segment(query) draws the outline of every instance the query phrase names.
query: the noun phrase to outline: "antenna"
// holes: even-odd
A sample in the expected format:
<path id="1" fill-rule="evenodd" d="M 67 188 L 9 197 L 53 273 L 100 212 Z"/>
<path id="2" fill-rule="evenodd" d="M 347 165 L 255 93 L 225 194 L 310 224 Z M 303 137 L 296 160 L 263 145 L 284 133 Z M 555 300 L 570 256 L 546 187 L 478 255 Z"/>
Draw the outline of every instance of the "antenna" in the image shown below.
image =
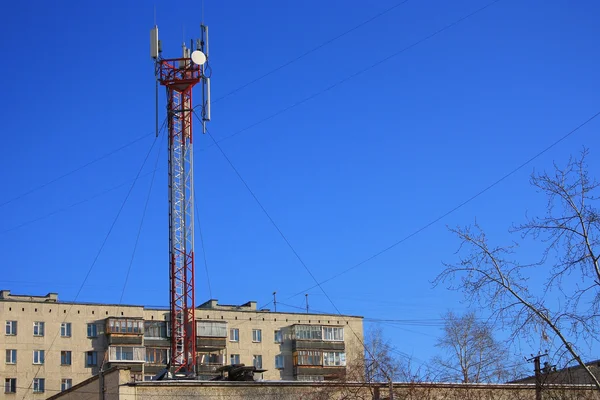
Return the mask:
<path id="1" fill-rule="evenodd" d="M 155 134 L 157 138 L 159 135 L 159 128 L 158 105 L 158 90 L 159 85 L 158 78 L 158 68 L 157 70 L 156 65 L 160 52 L 160 43 L 158 37 L 158 28 L 156 24 L 156 6 L 154 10 L 155 14 L 155 26 L 151 29 L 150 36 L 150 52 L 151 58 L 155 59 Z"/>
<path id="2" fill-rule="evenodd" d="M 209 56 L 208 27 L 201 23 L 201 36 L 199 49 L 204 56 L 204 60 L 201 64 L 194 62 L 199 65 L 202 65 L 202 77 L 203 75 L 202 83 L 203 91 L 202 98 L 203 96 L 202 115 L 203 133 L 206 133 L 206 122 L 211 120 L 211 92 L 210 77 Z"/>
<path id="3" fill-rule="evenodd" d="M 196 50 L 191 53 L 191 58 L 193 63 L 197 65 L 202 66 L 207 60 L 206 56 L 202 51 Z"/>

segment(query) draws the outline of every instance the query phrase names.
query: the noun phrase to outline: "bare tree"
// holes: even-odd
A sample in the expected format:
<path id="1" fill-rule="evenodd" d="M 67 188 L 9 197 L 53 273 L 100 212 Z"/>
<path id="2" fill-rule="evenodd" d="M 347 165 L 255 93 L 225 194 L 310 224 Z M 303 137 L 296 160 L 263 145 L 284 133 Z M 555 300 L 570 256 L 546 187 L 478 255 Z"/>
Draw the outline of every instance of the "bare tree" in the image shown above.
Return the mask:
<path id="1" fill-rule="evenodd" d="M 529 264 L 514 260 L 516 244 L 505 247 L 491 245 L 479 226 L 451 229 L 461 241 L 458 263 L 445 264 L 445 269 L 436 279 L 435 283 L 449 282 L 449 288 L 463 291 L 467 299 L 494 312 L 497 320 L 510 327 L 514 339 L 518 336 L 529 338 L 536 336 L 541 340 L 557 346 L 556 352 L 568 362 L 576 361 L 586 372 L 596 387 L 600 390 L 600 382 L 583 361 L 579 343 L 597 344 L 598 320 L 600 305 L 600 216 L 596 207 L 598 200 L 598 183 L 589 177 L 585 160 L 588 153 L 585 149 L 578 159 L 570 159 L 566 167 L 561 169 L 556 164 L 552 173 L 533 174 L 531 184 L 547 197 L 547 210 L 545 216 L 529 218 L 523 225 L 515 226 L 511 231 L 521 234 L 521 239 L 532 239 L 534 243 L 542 242 L 545 248 L 538 263 Z M 532 286 L 530 277 L 545 277 L 544 283 L 538 288 Z"/>
<path id="2" fill-rule="evenodd" d="M 494 338 L 492 325 L 478 319 L 473 311 L 459 316 L 450 311 L 443 316 L 444 324 L 443 336 L 438 339 L 437 346 L 446 351 L 447 357 L 438 356 L 433 359 L 433 364 L 437 365 L 442 371 L 441 379 L 449 381 L 458 381 L 464 383 L 500 382 L 512 379 L 511 370 L 507 367 L 509 360 L 508 355 L 509 351 L 507 346 Z"/>

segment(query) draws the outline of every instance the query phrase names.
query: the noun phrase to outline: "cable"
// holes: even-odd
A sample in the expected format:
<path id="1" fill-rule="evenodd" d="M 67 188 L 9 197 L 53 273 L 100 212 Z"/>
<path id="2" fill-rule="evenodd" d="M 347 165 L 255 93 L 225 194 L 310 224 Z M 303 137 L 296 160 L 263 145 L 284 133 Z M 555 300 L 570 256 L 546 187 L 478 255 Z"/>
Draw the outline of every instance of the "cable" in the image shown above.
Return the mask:
<path id="1" fill-rule="evenodd" d="M 238 177 L 275 228 L 301 264 L 317 285 L 341 318 L 341 319 L 345 321 L 347 326 L 368 355 L 373 359 L 370 349 L 367 348 L 362 337 L 357 334 L 349 323 L 344 317 L 338 308 L 300 256 L 264 207 L 236 168 L 209 131 L 207 130 L 206 132 L 212 140 Z M 388 375 L 388 372 L 381 368 L 381 370 L 384 375 Z M 200 117 L 194 112 L 197 119 L 201 121 Z"/>
<path id="2" fill-rule="evenodd" d="M 220 143 L 263 123 L 268 121 L 327 92 L 348 81 L 382 64 L 407 51 L 438 35 L 447 30 L 455 26 L 469 18 L 487 9 L 502 0 L 494 0 L 486 5 L 466 15 L 443 27 L 423 38 L 418 40 L 407 46 L 378 61 L 346 77 L 317 92 L 258 121 L 225 137 L 221 138 L 218 142 Z M 203 151 L 215 144 L 212 144 L 201 150 Z"/>
<path id="3" fill-rule="evenodd" d="M 140 137 L 118 148 L 107 153 L 72 170 L 48 181 L 25 192 L 0 204 L 0 208 L 24 197 L 60 180 L 77 172 L 120 151 L 144 139 L 153 134 L 148 134 Z"/>
<path id="4" fill-rule="evenodd" d="M 410 0 L 403 0 L 384 10 L 372 17 L 362 22 L 348 30 L 330 39 L 307 51 L 287 62 L 242 85 L 222 96 L 212 101 L 211 104 L 214 104 L 226 98 L 261 80 L 286 67 L 296 62 L 314 52 L 349 34 L 358 29 L 390 12 L 409 1 Z"/>
<path id="5" fill-rule="evenodd" d="M 156 143 L 156 138 L 152 143 L 152 144 L 143 161 L 141 166 L 138 171 L 135 178 L 130 187 L 128 192 L 123 201 L 109 229 L 102 242 L 100 247 L 95 256 L 77 292 L 73 301 L 76 301 L 82 290 L 101 254 L 125 206 L 146 163 Z M 58 330 L 46 352 L 49 353 L 60 334 L 60 330 Z M 71 310 L 75 304 L 71 304 L 67 311 L 62 323 L 66 322 Z M 34 379 L 38 376 L 40 370 L 43 365 L 40 365 L 37 369 L 33 379 Z M 33 380 L 23 396 L 23 400 L 33 383 Z"/>
<path id="6" fill-rule="evenodd" d="M 213 298 L 209 272 L 208 268 L 205 248 L 201 224 L 199 217 L 198 207 L 196 202 L 197 198 L 196 199 L 195 187 L 194 189 L 194 205 L 195 209 L 196 219 L 198 226 L 202 250 L 203 254 L 204 264 L 206 275 L 209 293 L 210 298 Z"/>
<path id="7" fill-rule="evenodd" d="M 159 148 L 159 152 L 158 150 L 156 160 L 155 162 L 151 180 L 143 210 L 142 215 L 136 236 L 129 264 L 127 270 L 121 293 L 118 304 L 122 304 L 122 302 L 126 288 L 128 280 L 135 256 L 140 237 L 141 235 L 142 229 L 150 199 L 155 178 L 156 172 L 160 158 L 161 153 Z M 161 140 L 161 148 L 166 136 L 164 133 Z"/>
<path id="8" fill-rule="evenodd" d="M 301 291 L 285 299 L 288 300 L 306 292 L 341 276 L 353 270 L 370 261 L 401 244 L 448 216 L 479 197 L 505 180 L 560 143 L 565 140 L 580 129 L 592 121 L 600 115 L 600 110 L 566 134 L 512 170 L 477 193 L 440 216 L 434 219 L 425 225 L 389 246 L 381 250 L 360 262 L 321 282 L 320 285 L 316 285 Z"/>

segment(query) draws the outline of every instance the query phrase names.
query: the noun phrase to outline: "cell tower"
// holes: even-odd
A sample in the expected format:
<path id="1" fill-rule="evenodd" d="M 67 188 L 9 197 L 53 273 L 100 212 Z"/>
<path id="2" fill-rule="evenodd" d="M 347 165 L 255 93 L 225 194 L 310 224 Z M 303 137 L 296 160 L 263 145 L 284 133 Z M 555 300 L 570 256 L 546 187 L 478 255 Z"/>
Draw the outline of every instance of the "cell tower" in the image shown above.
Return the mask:
<path id="1" fill-rule="evenodd" d="M 196 368 L 196 344 L 194 266 L 194 192 L 193 169 L 193 136 L 192 125 L 194 109 L 192 101 L 192 91 L 195 84 L 202 83 L 202 102 L 201 109 L 203 132 L 206 132 L 206 122 L 210 120 L 210 80 L 206 73 L 208 66 L 208 28 L 201 24 L 201 38 L 196 41 L 196 51 L 192 40 L 189 48 L 182 44 L 182 57 L 170 59 L 162 58 L 161 44 L 158 38 L 158 26 L 151 29 L 151 55 L 155 63 L 157 103 L 158 105 L 158 84 L 165 86 L 167 97 L 168 138 L 169 222 L 169 262 L 171 342 L 170 364 L 173 373 L 195 374 Z"/>

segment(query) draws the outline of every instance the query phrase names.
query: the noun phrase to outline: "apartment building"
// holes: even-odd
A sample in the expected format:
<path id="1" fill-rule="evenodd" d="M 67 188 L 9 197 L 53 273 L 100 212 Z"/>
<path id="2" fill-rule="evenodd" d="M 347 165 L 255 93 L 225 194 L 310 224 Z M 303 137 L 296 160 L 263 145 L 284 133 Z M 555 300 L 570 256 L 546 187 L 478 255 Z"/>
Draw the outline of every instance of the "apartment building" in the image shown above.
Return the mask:
<path id="1" fill-rule="evenodd" d="M 5 361 L 0 363 L 0 379 L 5 385 L 0 395 L 8 399 L 15 394 L 22 398 L 44 398 L 64 390 L 104 370 L 117 366 L 127 367 L 131 372 L 131 378 L 139 381 L 148 380 L 165 367 L 169 358 L 170 334 L 168 309 L 150 308 L 141 306 L 60 302 L 56 293 L 41 296 L 15 295 L 3 289 L 0 293 L 0 319 L 5 325 L 0 354 L 5 354 Z M 362 317 L 300 313 L 288 313 L 257 309 L 256 302 L 251 301 L 242 305 L 220 305 L 217 300 L 210 300 L 196 307 L 197 373 L 200 379 L 209 380 L 218 374 L 217 369 L 224 365 L 242 363 L 266 370 L 259 378 L 266 380 L 328 380 L 343 377 L 352 365 L 361 365 L 363 357 L 362 343 L 363 337 Z"/>

